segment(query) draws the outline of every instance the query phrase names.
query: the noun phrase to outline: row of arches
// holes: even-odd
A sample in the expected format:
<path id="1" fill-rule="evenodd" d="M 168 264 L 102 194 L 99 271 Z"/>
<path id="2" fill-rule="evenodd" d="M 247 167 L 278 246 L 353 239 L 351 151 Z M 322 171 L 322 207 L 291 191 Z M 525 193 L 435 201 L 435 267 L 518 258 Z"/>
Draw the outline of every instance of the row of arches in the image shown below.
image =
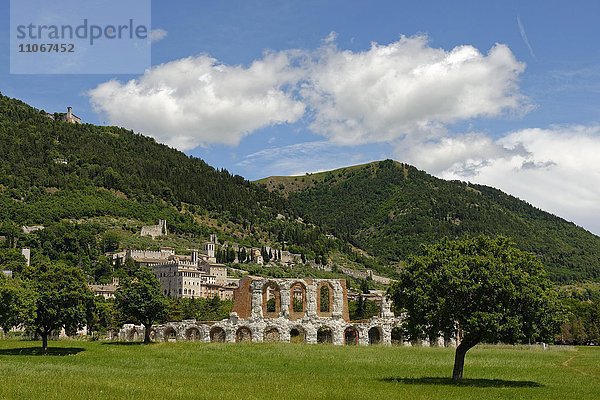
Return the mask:
<path id="1" fill-rule="evenodd" d="M 235 333 L 235 342 L 251 342 L 256 340 L 255 335 L 250 328 L 246 326 L 242 326 L 237 329 Z M 334 339 L 334 333 L 331 327 L 323 326 L 317 330 L 317 343 L 333 343 Z M 357 345 L 359 342 L 359 332 L 354 326 L 350 326 L 345 329 L 343 334 L 344 344 L 349 345 Z M 291 343 L 306 343 L 306 330 L 299 325 L 290 329 L 289 336 Z M 264 342 L 277 342 L 281 341 L 281 334 L 280 329 L 273 327 L 267 327 L 262 334 Z M 210 342 L 227 342 L 227 337 L 226 331 L 221 327 L 216 326 L 210 329 L 209 334 Z M 368 330 L 368 344 L 379 344 L 382 340 L 382 332 L 380 327 L 373 327 Z M 191 327 L 185 330 L 184 335 L 185 339 L 191 341 L 200 341 L 203 337 L 201 330 L 196 327 Z M 163 330 L 162 340 L 168 342 L 177 340 L 178 336 L 174 327 L 169 326 Z M 134 328 L 129 333 L 127 339 L 130 341 L 135 341 L 143 339 L 143 332 L 140 332 Z M 150 337 L 153 341 L 157 339 L 156 331 L 152 329 Z"/>

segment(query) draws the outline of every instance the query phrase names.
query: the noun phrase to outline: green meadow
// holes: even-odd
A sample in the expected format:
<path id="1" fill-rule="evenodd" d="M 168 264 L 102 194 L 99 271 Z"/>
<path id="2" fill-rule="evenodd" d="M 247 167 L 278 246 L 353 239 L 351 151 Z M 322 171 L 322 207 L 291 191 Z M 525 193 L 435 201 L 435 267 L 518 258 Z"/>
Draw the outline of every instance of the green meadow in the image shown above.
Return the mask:
<path id="1" fill-rule="evenodd" d="M 449 381 L 453 359 L 453 349 L 409 347 L 346 347 L 326 345 L 180 343 L 161 343 L 148 345 L 78 341 L 52 341 L 49 355 L 40 355 L 39 342 L 0 340 L 0 399 L 302 399 L 600 399 L 600 348 L 584 347 L 551 347 L 546 350 L 524 347 L 477 346 L 467 354 L 464 383 L 456 386 Z"/>

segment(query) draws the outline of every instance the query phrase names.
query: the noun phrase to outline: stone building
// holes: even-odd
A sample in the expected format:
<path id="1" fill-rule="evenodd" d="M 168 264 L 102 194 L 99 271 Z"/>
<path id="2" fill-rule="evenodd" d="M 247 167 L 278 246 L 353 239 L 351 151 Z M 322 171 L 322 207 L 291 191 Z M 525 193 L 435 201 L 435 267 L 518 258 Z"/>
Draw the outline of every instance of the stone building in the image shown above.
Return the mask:
<path id="1" fill-rule="evenodd" d="M 157 225 L 147 226 L 143 226 L 140 235 L 143 236 L 150 236 L 154 239 L 158 237 L 164 236 L 168 235 L 167 225 L 166 220 L 159 220 Z"/>
<path id="2" fill-rule="evenodd" d="M 161 263 L 150 265 L 161 285 L 161 288 L 164 294 L 170 297 L 183 298 L 211 298 L 218 295 L 221 299 L 233 299 L 233 288 L 228 284 L 227 269 L 225 265 L 213 263 L 202 259 L 198 259 L 198 251 L 193 251 L 190 259 L 181 259 L 176 257 Z"/>
<path id="3" fill-rule="evenodd" d="M 203 244 L 204 253 L 192 248 L 190 255 L 178 255 L 172 247 L 162 247 L 159 251 L 147 250 L 137 250 L 129 249 L 112 254 L 113 264 L 123 264 L 129 259 L 133 260 L 137 266 L 146 266 L 152 269 L 160 283 L 162 292 L 167 296 L 181 298 L 211 298 L 215 296 L 229 300 L 233 299 L 233 292 L 239 281 L 228 278 L 226 265 L 216 263 L 215 254 L 215 247 L 217 243 L 216 235 L 211 235 L 209 241 Z"/>
<path id="4" fill-rule="evenodd" d="M 113 278 L 111 284 L 100 284 L 98 285 L 94 284 L 88 285 L 88 286 L 95 296 L 101 296 L 107 299 L 115 299 L 115 293 L 119 286 L 119 278 Z"/>
<path id="5" fill-rule="evenodd" d="M 78 124 L 82 124 L 82 122 L 81 118 L 72 113 L 72 107 L 68 106 L 70 107 L 67 107 L 67 113 L 60 113 L 58 119 L 60 121 L 64 121 L 70 123 Z"/>
<path id="6" fill-rule="evenodd" d="M 391 311 L 391 303 L 384 297 L 381 302 L 380 315 L 367 320 L 349 321 L 345 280 L 329 279 L 274 279 L 249 276 L 243 279 L 234 294 L 234 308 L 229 318 L 221 321 L 201 322 L 194 320 L 187 320 L 154 326 L 151 332 L 152 340 L 163 341 L 190 340 L 208 342 L 257 342 L 272 341 L 318 343 L 331 343 L 337 345 L 368 345 L 383 344 L 414 345 L 407 340 L 402 328 L 402 317 L 395 316 Z M 128 324 L 123 326 L 118 336 L 120 340 L 140 340 L 144 336 L 144 327 Z M 445 342 L 441 339 L 436 339 L 430 344 L 428 341 L 417 343 L 421 345 L 453 345 L 453 341 Z"/>

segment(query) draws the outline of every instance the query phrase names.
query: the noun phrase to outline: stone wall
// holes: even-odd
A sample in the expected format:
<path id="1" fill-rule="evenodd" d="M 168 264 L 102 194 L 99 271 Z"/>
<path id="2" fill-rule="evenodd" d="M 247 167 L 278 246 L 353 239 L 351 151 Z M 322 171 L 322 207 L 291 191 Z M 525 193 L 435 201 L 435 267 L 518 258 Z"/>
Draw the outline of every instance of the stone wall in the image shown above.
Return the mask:
<path id="1" fill-rule="evenodd" d="M 274 279 L 249 276 L 243 279 L 234 294 L 234 309 L 229 318 L 221 321 L 201 322 L 193 320 L 187 320 L 154 326 L 150 336 L 156 341 L 242 342 L 250 341 L 255 342 L 271 341 L 317 343 L 331 343 L 335 345 L 365 345 L 380 344 L 418 345 L 430 346 L 429 340 L 411 344 L 407 339 L 402 329 L 403 316 L 398 317 L 393 314 L 390 301 L 386 298 L 382 299 L 380 315 L 367 320 L 349 321 L 345 280 L 329 279 Z M 123 326 L 118 335 L 119 340 L 131 341 L 142 340 L 145 327 L 129 324 Z M 430 345 L 454 345 L 437 338 Z M 325 286 L 329 292 L 322 295 L 318 292 Z"/>

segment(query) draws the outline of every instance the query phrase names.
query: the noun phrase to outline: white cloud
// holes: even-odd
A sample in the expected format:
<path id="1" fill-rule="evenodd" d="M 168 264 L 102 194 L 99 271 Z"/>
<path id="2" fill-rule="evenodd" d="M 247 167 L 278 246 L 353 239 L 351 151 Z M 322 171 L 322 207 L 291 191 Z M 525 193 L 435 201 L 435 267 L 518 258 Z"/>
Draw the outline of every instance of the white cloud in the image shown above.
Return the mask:
<path id="1" fill-rule="evenodd" d="M 152 43 L 155 43 L 162 40 L 163 39 L 169 34 L 166 30 L 159 28 L 150 31 L 150 39 Z"/>
<path id="2" fill-rule="evenodd" d="M 342 148 L 328 141 L 310 141 L 286 146 L 269 148 L 245 156 L 236 166 L 244 168 L 248 172 L 252 174 L 260 173 L 260 177 L 265 177 L 273 175 L 301 175 L 335 169 L 343 167 L 372 161 L 360 153 L 346 147 Z"/>
<path id="3" fill-rule="evenodd" d="M 526 100 L 518 91 L 517 78 L 524 69 L 524 65 L 516 60 L 508 47 L 496 44 L 485 56 L 472 46 L 459 46 L 449 51 L 430 47 L 425 36 L 406 37 L 387 45 L 372 44 L 369 50 L 361 52 L 344 51 L 337 48 L 330 37 L 325 44 L 313 57 L 307 68 L 307 82 L 302 88 L 301 92 L 313 110 L 315 115 L 311 128 L 316 132 L 340 144 L 352 144 L 393 141 L 407 136 L 432 137 L 438 136 L 446 124 L 478 117 L 495 117 L 506 111 L 526 112 L 529 108 Z"/>
<path id="4" fill-rule="evenodd" d="M 585 227 L 600 235 L 600 149 L 600 126 L 558 126 L 545 129 L 525 129 L 511 133 L 497 140 L 493 140 L 483 135 L 473 134 L 443 139 L 436 142 L 408 148 L 399 146 L 398 159 L 409 160 L 417 166 L 444 179 L 460 179 L 493 186 L 527 201 L 536 206 Z"/>
<path id="5" fill-rule="evenodd" d="M 138 79 L 123 83 L 114 80 L 100 84 L 89 92 L 91 102 L 95 110 L 106 115 L 111 123 L 128 127 L 152 136 L 159 141 L 183 150 L 213 143 L 237 145 L 242 137 L 255 130 L 275 124 L 295 122 L 304 114 L 304 105 L 283 88 L 294 84 L 298 78 L 298 72 L 291 67 L 287 53 L 270 53 L 246 67 L 223 65 L 207 55 L 182 59 L 153 67 Z"/>
<path id="6" fill-rule="evenodd" d="M 268 53 L 247 67 L 225 65 L 206 55 L 182 59 L 154 67 L 139 78 L 125 83 L 111 81 L 101 84 L 89 92 L 92 105 L 112 123 L 141 131 L 182 150 L 213 143 L 237 145 L 242 137 L 267 126 L 297 122 L 309 110 L 308 119 L 311 130 L 338 144 L 352 145 L 379 142 L 392 142 L 405 137 L 438 138 L 447 124 L 479 117 L 494 117 L 506 112 L 526 112 L 529 107 L 525 98 L 518 91 L 517 78 L 524 68 L 505 45 L 496 45 L 485 56 L 472 46 L 460 46 L 448 51 L 430 47 L 426 37 L 404 37 L 387 45 L 372 44 L 370 49 L 358 53 L 337 49 L 333 33 L 325 39 L 323 46 L 315 51 L 291 50 Z"/>
<path id="7" fill-rule="evenodd" d="M 400 141 L 396 148 L 396 155 L 404 161 L 419 167 L 432 174 L 449 173 L 466 178 L 478 174 L 482 168 L 489 164 L 491 160 L 502 159 L 510 159 L 515 156 L 527 157 L 528 153 L 521 144 L 517 144 L 509 148 L 495 141 L 490 137 L 480 133 L 471 133 L 452 137 L 444 137 L 439 139 L 422 142 L 414 142 Z"/>

